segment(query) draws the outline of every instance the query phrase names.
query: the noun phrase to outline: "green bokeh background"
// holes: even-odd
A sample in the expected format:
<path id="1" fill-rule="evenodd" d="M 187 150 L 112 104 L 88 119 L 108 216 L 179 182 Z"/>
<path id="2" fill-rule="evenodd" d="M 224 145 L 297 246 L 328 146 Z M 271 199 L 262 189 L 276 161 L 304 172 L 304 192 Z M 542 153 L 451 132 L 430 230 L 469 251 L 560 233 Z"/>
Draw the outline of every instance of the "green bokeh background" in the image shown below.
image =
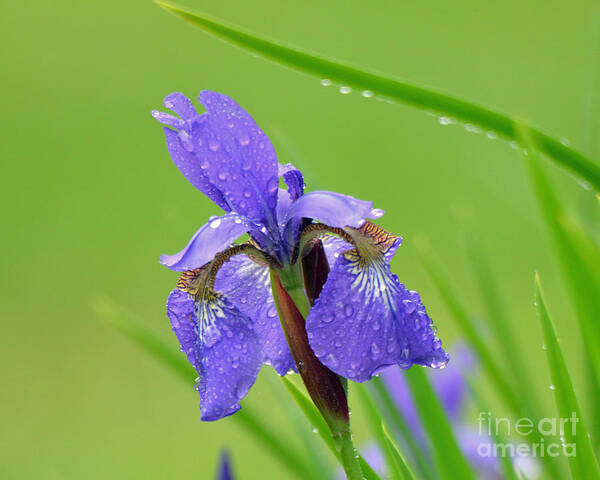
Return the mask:
<path id="1" fill-rule="evenodd" d="M 0 479 L 212 478 L 219 449 L 230 446 L 240 478 L 288 478 L 286 472 L 230 419 L 211 424 L 200 422 L 195 391 L 97 317 L 93 301 L 103 294 L 136 314 L 176 349 L 163 306 L 177 276 L 156 263 L 159 253 L 179 251 L 194 231 L 218 209 L 186 182 L 169 159 L 160 127 L 149 114 L 170 91 L 181 91 L 193 97 L 204 87 L 226 93 L 242 104 L 273 139 L 282 162 L 292 161 L 304 171 L 309 189 L 329 189 L 372 200 L 387 212 L 380 224 L 405 238 L 393 266 L 405 285 L 420 292 L 446 346 L 460 336 L 418 260 L 415 246 L 418 239 L 427 239 L 474 316 L 484 314 L 468 260 L 465 239 L 477 238 L 485 247 L 510 308 L 510 317 L 535 374 L 536 387 L 547 406 L 552 405 L 533 305 L 533 270 L 540 269 L 553 313 L 577 381 L 581 382 L 578 330 L 520 159 L 506 142 L 471 133 L 458 126 L 443 127 L 424 112 L 322 87 L 319 81 L 253 57 L 207 36 L 144 0 L 27 1 L 2 2 L 1 146 L 2 168 L 0 303 L 2 325 L 0 419 Z M 186 0 L 185 4 L 276 39 L 463 96 L 530 120 L 588 152 L 590 135 L 585 112 L 593 83 L 590 44 L 593 1 L 521 1 L 362 2 L 220 1 Z M 289 428 L 263 377 L 274 373 L 266 368 L 247 399 L 277 429 Z M 568 209 L 578 210 L 582 194 L 574 179 L 550 166 Z M 366 439 L 358 408 L 354 411 L 358 443 Z M 511 358 L 501 362 L 511 369 Z"/>

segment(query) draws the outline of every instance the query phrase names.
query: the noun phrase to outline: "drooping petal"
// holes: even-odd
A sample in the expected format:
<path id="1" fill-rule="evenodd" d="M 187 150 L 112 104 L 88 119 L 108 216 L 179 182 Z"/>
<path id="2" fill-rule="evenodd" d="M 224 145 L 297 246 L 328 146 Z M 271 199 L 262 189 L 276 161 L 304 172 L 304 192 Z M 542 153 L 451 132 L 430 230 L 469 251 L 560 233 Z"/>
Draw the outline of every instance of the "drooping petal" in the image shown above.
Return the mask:
<path id="1" fill-rule="evenodd" d="M 289 350 L 278 316 L 272 295 L 268 267 L 261 265 L 244 255 L 240 255 L 230 258 L 220 269 L 216 278 L 215 289 L 223 293 L 240 311 L 253 320 L 255 330 L 261 342 L 265 357 L 265 363 L 272 365 L 281 377 L 291 370 L 295 369 L 293 359 Z"/>
<path id="2" fill-rule="evenodd" d="M 242 216 L 235 213 L 230 213 L 223 216 L 213 218 L 196 232 L 186 247 L 178 253 L 171 255 L 161 255 L 160 263 L 166 266 L 173 271 L 183 271 L 195 269 L 207 263 L 213 259 L 215 254 L 225 249 L 236 239 L 245 233 L 257 229 L 255 225 L 247 219 Z"/>
<path id="3" fill-rule="evenodd" d="M 324 235 L 321 239 L 328 261 L 330 266 L 334 265 L 339 257 L 343 252 L 351 250 L 353 247 L 352 245 L 340 238 L 332 235 Z"/>
<path id="4" fill-rule="evenodd" d="M 359 230 L 354 231 L 358 244 L 356 248 L 339 256 L 328 277 L 322 292 L 308 316 L 306 326 L 312 348 L 319 359 L 332 370 L 342 376 L 360 382 L 370 379 L 377 371 L 388 365 L 397 364 L 406 369 L 415 364 L 437 368 L 445 366 L 449 357 L 443 349 L 418 294 L 405 288 L 391 271 L 386 254 L 390 249 L 397 248 L 399 239 L 370 223 Z"/>
<path id="5" fill-rule="evenodd" d="M 246 394 L 255 381 L 262 362 L 262 352 L 258 338 L 252 328 L 251 321 L 222 296 L 214 295 L 204 299 L 197 299 L 187 292 L 178 289 L 171 292 L 167 304 L 167 311 L 174 331 L 181 344 L 182 349 L 198 372 L 199 382 L 196 388 L 200 396 L 201 419 L 205 421 L 213 421 L 235 413 L 240 407 L 239 402 Z"/>
<path id="6" fill-rule="evenodd" d="M 332 227 L 359 227 L 363 225 L 366 219 L 371 219 L 380 218 L 384 212 L 378 209 L 373 209 L 373 202 L 360 200 L 353 197 L 337 193 L 325 191 L 314 191 L 303 195 L 291 204 L 286 216 L 287 221 L 295 217 L 302 217 L 311 218 Z"/>
<path id="7" fill-rule="evenodd" d="M 251 116 L 229 97 L 215 92 L 202 91 L 198 100 L 205 106 L 207 111 L 195 125 L 192 132 L 195 154 L 211 182 L 221 191 L 232 209 L 253 220 L 275 228 L 275 209 L 277 200 L 278 180 L 278 164 L 275 151 L 269 139 L 253 120 Z"/>

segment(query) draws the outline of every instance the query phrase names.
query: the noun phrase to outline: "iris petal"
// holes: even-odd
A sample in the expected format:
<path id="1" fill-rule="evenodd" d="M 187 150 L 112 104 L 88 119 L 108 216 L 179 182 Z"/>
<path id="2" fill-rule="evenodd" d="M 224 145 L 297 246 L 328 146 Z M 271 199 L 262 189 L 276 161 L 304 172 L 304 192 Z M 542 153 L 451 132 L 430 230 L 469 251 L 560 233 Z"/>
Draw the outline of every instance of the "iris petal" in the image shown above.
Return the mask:
<path id="1" fill-rule="evenodd" d="M 177 254 L 161 256 L 160 263 L 166 266 L 173 271 L 183 271 L 195 269 L 209 262 L 214 258 L 215 254 L 225 249 L 236 239 L 245 233 L 253 230 L 257 228 L 252 222 L 242 216 L 235 213 L 230 213 L 220 217 L 215 217 L 197 231 L 184 249 Z"/>
<path id="2" fill-rule="evenodd" d="M 214 185 L 210 181 L 208 177 L 202 169 L 193 152 L 187 150 L 182 143 L 181 136 L 182 134 L 165 127 L 163 130 L 165 134 L 168 151 L 173 161 L 185 178 L 194 186 L 220 207 L 227 211 L 231 210 L 220 190 Z M 161 123 L 172 124 L 173 122 L 165 120 L 165 117 L 153 114 Z M 181 132 L 186 132 L 182 129 Z"/>
<path id="3" fill-rule="evenodd" d="M 448 362 L 448 356 L 443 349 L 418 294 L 405 288 L 391 271 L 386 253 L 397 248 L 400 239 L 369 223 L 359 233 L 365 237 L 365 246 L 340 254 L 330 273 L 319 297 L 308 315 L 306 326 L 311 346 L 317 356 L 328 368 L 349 379 L 360 382 L 370 379 L 377 371 L 388 365 L 397 364 L 406 369 L 414 364 L 440 368 Z"/>
<path id="4" fill-rule="evenodd" d="M 239 401 L 244 397 L 255 381 L 262 363 L 262 352 L 258 338 L 252 328 L 251 321 L 222 296 L 212 296 L 208 299 L 198 300 L 188 293 L 180 290 L 175 290 L 170 294 L 167 304 L 167 310 L 173 329 L 181 344 L 182 348 L 197 371 L 200 379 L 197 387 L 200 397 L 201 419 L 205 421 L 214 421 L 234 413 L 240 409 Z"/>
<path id="5" fill-rule="evenodd" d="M 378 209 L 373 209 L 373 202 L 360 200 L 353 197 L 333 192 L 323 191 L 313 191 L 303 195 L 294 202 L 288 210 L 286 217 L 288 221 L 294 217 L 302 217 L 311 218 L 332 227 L 359 227 L 364 224 L 366 218 L 378 218 L 383 215 L 383 211 Z"/>
<path id="6" fill-rule="evenodd" d="M 283 165 L 279 164 L 279 176 L 283 178 L 288 188 L 288 191 L 292 200 L 295 200 L 304 194 L 304 182 L 302 173 L 293 165 L 290 163 Z"/>
<path id="7" fill-rule="evenodd" d="M 275 209 L 277 201 L 278 179 L 278 164 L 274 148 L 268 138 L 248 113 L 229 97 L 215 92 L 203 91 L 198 98 L 208 112 L 202 116 L 201 121 L 196 122 L 192 131 L 195 153 L 211 182 L 221 190 L 232 209 L 255 221 L 275 227 Z"/>
<path id="8" fill-rule="evenodd" d="M 282 329 L 272 295 L 268 267 L 260 265 L 244 255 L 239 255 L 232 258 L 221 267 L 216 278 L 215 288 L 224 294 L 240 311 L 253 320 L 254 328 L 261 342 L 265 356 L 265 362 L 271 365 L 282 376 L 294 368 L 294 363 Z"/>

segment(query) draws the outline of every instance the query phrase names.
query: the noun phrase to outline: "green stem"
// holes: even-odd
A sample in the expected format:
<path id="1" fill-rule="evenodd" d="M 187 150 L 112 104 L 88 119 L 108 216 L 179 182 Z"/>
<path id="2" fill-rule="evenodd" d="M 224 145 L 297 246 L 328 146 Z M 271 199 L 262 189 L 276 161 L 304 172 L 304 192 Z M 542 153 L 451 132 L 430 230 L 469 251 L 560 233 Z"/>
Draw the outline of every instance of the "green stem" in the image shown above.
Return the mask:
<path id="1" fill-rule="evenodd" d="M 341 433 L 336 437 L 334 437 L 337 449 L 340 453 L 340 459 L 348 480 L 363 480 L 364 478 L 359 462 L 359 457 L 353 443 L 350 431 L 346 431 Z"/>

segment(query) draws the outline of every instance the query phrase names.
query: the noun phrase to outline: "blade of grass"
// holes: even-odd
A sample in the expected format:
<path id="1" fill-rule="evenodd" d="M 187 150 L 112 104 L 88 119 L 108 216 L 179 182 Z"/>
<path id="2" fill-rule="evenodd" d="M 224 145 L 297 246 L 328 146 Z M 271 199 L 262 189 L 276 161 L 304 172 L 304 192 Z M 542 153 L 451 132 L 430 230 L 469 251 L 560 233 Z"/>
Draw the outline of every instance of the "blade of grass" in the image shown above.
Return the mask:
<path id="1" fill-rule="evenodd" d="M 107 298 L 100 298 L 95 302 L 94 307 L 97 314 L 103 321 L 112 326 L 128 337 L 144 350 L 168 368 L 188 384 L 192 383 L 196 373 L 184 358 L 182 354 L 170 346 L 154 333 L 141 321 L 133 315 L 119 307 Z M 286 449 L 286 443 L 268 428 L 264 421 L 247 406 L 246 406 L 230 418 L 241 425 L 294 475 L 303 480 L 310 477 L 310 472 L 301 458 L 293 451 Z"/>
<path id="2" fill-rule="evenodd" d="M 467 339 L 476 352 L 484 371 L 501 397 L 504 403 L 513 414 L 519 417 L 527 417 L 537 421 L 538 411 L 529 410 L 530 406 L 527 402 L 523 402 L 520 397 L 516 394 L 517 390 L 512 387 L 510 382 L 496 362 L 487 346 L 485 341 L 474 323 L 439 265 L 432 262 L 431 255 L 426 255 L 422 245 L 418 252 L 426 270 L 436 286 L 450 312 Z M 553 457 L 545 456 L 541 458 L 550 478 L 562 478 L 557 464 L 553 461 Z M 542 440 L 541 434 L 535 429 L 532 434 L 537 443 Z"/>
<path id="3" fill-rule="evenodd" d="M 449 95 L 345 64 L 259 37 L 224 22 L 171 3 L 155 0 L 157 5 L 187 22 L 220 39 L 288 67 L 356 89 L 378 94 L 412 106 L 449 116 L 494 132 L 512 141 L 520 141 L 512 118 L 496 111 Z M 531 127 L 535 142 L 543 152 L 559 164 L 587 181 L 600 191 L 600 167 L 584 155 L 538 129 Z"/>
<path id="4" fill-rule="evenodd" d="M 292 429 L 300 438 L 301 443 L 306 452 L 308 460 L 309 459 L 307 467 L 313 472 L 312 478 L 316 480 L 332 477 L 330 467 L 325 460 L 324 456 L 327 455 L 327 451 L 322 449 L 320 443 L 316 437 L 307 426 L 308 422 L 305 416 L 299 410 L 288 408 L 289 397 L 284 387 L 280 381 L 278 375 L 267 375 L 266 380 L 272 394 L 276 397 L 280 404 L 285 410 L 286 418 L 289 422 Z"/>
<path id="5" fill-rule="evenodd" d="M 532 383 L 530 377 L 528 367 L 521 352 L 517 338 L 511 325 L 500 294 L 500 289 L 493 272 L 487 256 L 483 252 L 481 245 L 471 237 L 469 241 L 469 255 L 479 290 L 488 314 L 489 324 L 505 358 L 511 358 L 512 383 L 518 386 L 518 390 L 522 398 L 522 403 L 526 404 L 525 408 L 529 411 L 535 411 L 537 405 L 533 396 L 531 387 Z"/>
<path id="6" fill-rule="evenodd" d="M 369 385 L 375 392 L 383 406 L 388 417 L 391 421 L 394 427 L 399 430 L 407 444 L 418 468 L 420 473 L 424 478 L 429 479 L 435 478 L 431 467 L 431 463 L 426 457 L 424 452 L 425 448 L 419 445 L 413 434 L 407 424 L 403 416 L 396 405 L 382 379 L 376 376 L 372 378 Z"/>
<path id="7" fill-rule="evenodd" d="M 373 399 L 363 384 L 354 384 L 354 390 L 358 395 L 363 406 L 366 417 L 367 423 L 371 429 L 371 432 L 375 439 L 380 449 L 385 455 L 388 467 L 396 479 L 403 480 L 406 478 L 404 473 L 392 449 L 390 449 L 383 430 L 381 427 L 383 425 L 381 415 Z"/>
<path id="8" fill-rule="evenodd" d="M 489 415 L 488 419 L 489 425 L 497 425 L 496 420 L 490 409 L 485 403 L 481 394 L 472 379 L 466 378 L 470 393 L 479 412 L 487 412 Z M 503 473 L 504 473 L 504 480 L 520 480 L 511 457 L 507 455 L 499 455 Z M 494 445 L 508 445 L 508 440 L 498 433 L 497 428 L 495 429 L 490 427 L 488 431 Z"/>
<path id="9" fill-rule="evenodd" d="M 402 454 L 399 448 L 390 435 L 383 421 L 381 424 L 381 430 L 385 443 L 387 454 L 393 461 L 393 468 L 396 473 L 396 476 L 402 480 L 416 480 L 416 478 L 408 463 Z"/>
<path id="10" fill-rule="evenodd" d="M 446 306 L 476 352 L 481 362 L 483 367 L 510 410 L 516 413 L 522 413 L 523 406 L 521 400 L 516 394 L 507 377 L 495 360 L 484 339 L 463 305 L 459 302 L 459 298 L 439 265 L 435 264 L 428 253 L 425 253 L 424 247 L 420 246 L 418 252 L 422 263 L 431 279 L 437 288 Z"/>
<path id="11" fill-rule="evenodd" d="M 307 418 L 313 427 L 339 461 L 339 453 L 335 446 L 334 441 L 329 432 L 329 428 L 314 405 L 306 395 L 288 378 L 282 376 L 282 381 L 287 389 Z M 359 454 L 359 462 L 364 475 L 367 480 L 380 480 L 379 476 L 363 458 Z"/>
<path id="12" fill-rule="evenodd" d="M 524 126 L 520 126 L 520 133 L 529 149 L 529 155 L 523 157 L 527 166 L 532 187 L 538 200 L 539 206 L 552 237 L 556 253 L 565 278 L 567 287 L 576 310 L 578 322 L 583 338 L 591 375 L 589 380 L 593 392 L 600 392 L 600 331 L 597 327 L 596 322 L 600 317 L 600 286 L 595 275 L 579 252 L 575 247 L 569 234 L 563 227 L 567 215 L 563 210 L 548 178 L 542 168 L 533 145 L 533 138 Z M 597 396 L 593 401 L 596 405 L 600 400 Z"/>
<path id="13" fill-rule="evenodd" d="M 574 479 L 596 480 L 600 479 L 600 468 L 587 432 L 576 395 L 554 325 L 548 314 L 539 277 L 536 272 L 535 283 L 536 305 L 546 347 L 547 360 L 553 385 L 553 391 L 560 418 L 576 418 L 578 424 L 573 424 L 564 428 L 562 433 L 567 444 L 574 444 L 576 454 L 568 457 L 571 473 Z"/>
<path id="14" fill-rule="evenodd" d="M 434 452 L 434 459 L 438 466 L 438 470 L 443 478 L 449 479 L 474 480 L 476 477 L 459 446 L 449 421 L 431 385 L 423 368 L 419 367 L 413 367 L 403 372 L 409 384 L 422 424 L 427 432 L 432 444 Z"/>

